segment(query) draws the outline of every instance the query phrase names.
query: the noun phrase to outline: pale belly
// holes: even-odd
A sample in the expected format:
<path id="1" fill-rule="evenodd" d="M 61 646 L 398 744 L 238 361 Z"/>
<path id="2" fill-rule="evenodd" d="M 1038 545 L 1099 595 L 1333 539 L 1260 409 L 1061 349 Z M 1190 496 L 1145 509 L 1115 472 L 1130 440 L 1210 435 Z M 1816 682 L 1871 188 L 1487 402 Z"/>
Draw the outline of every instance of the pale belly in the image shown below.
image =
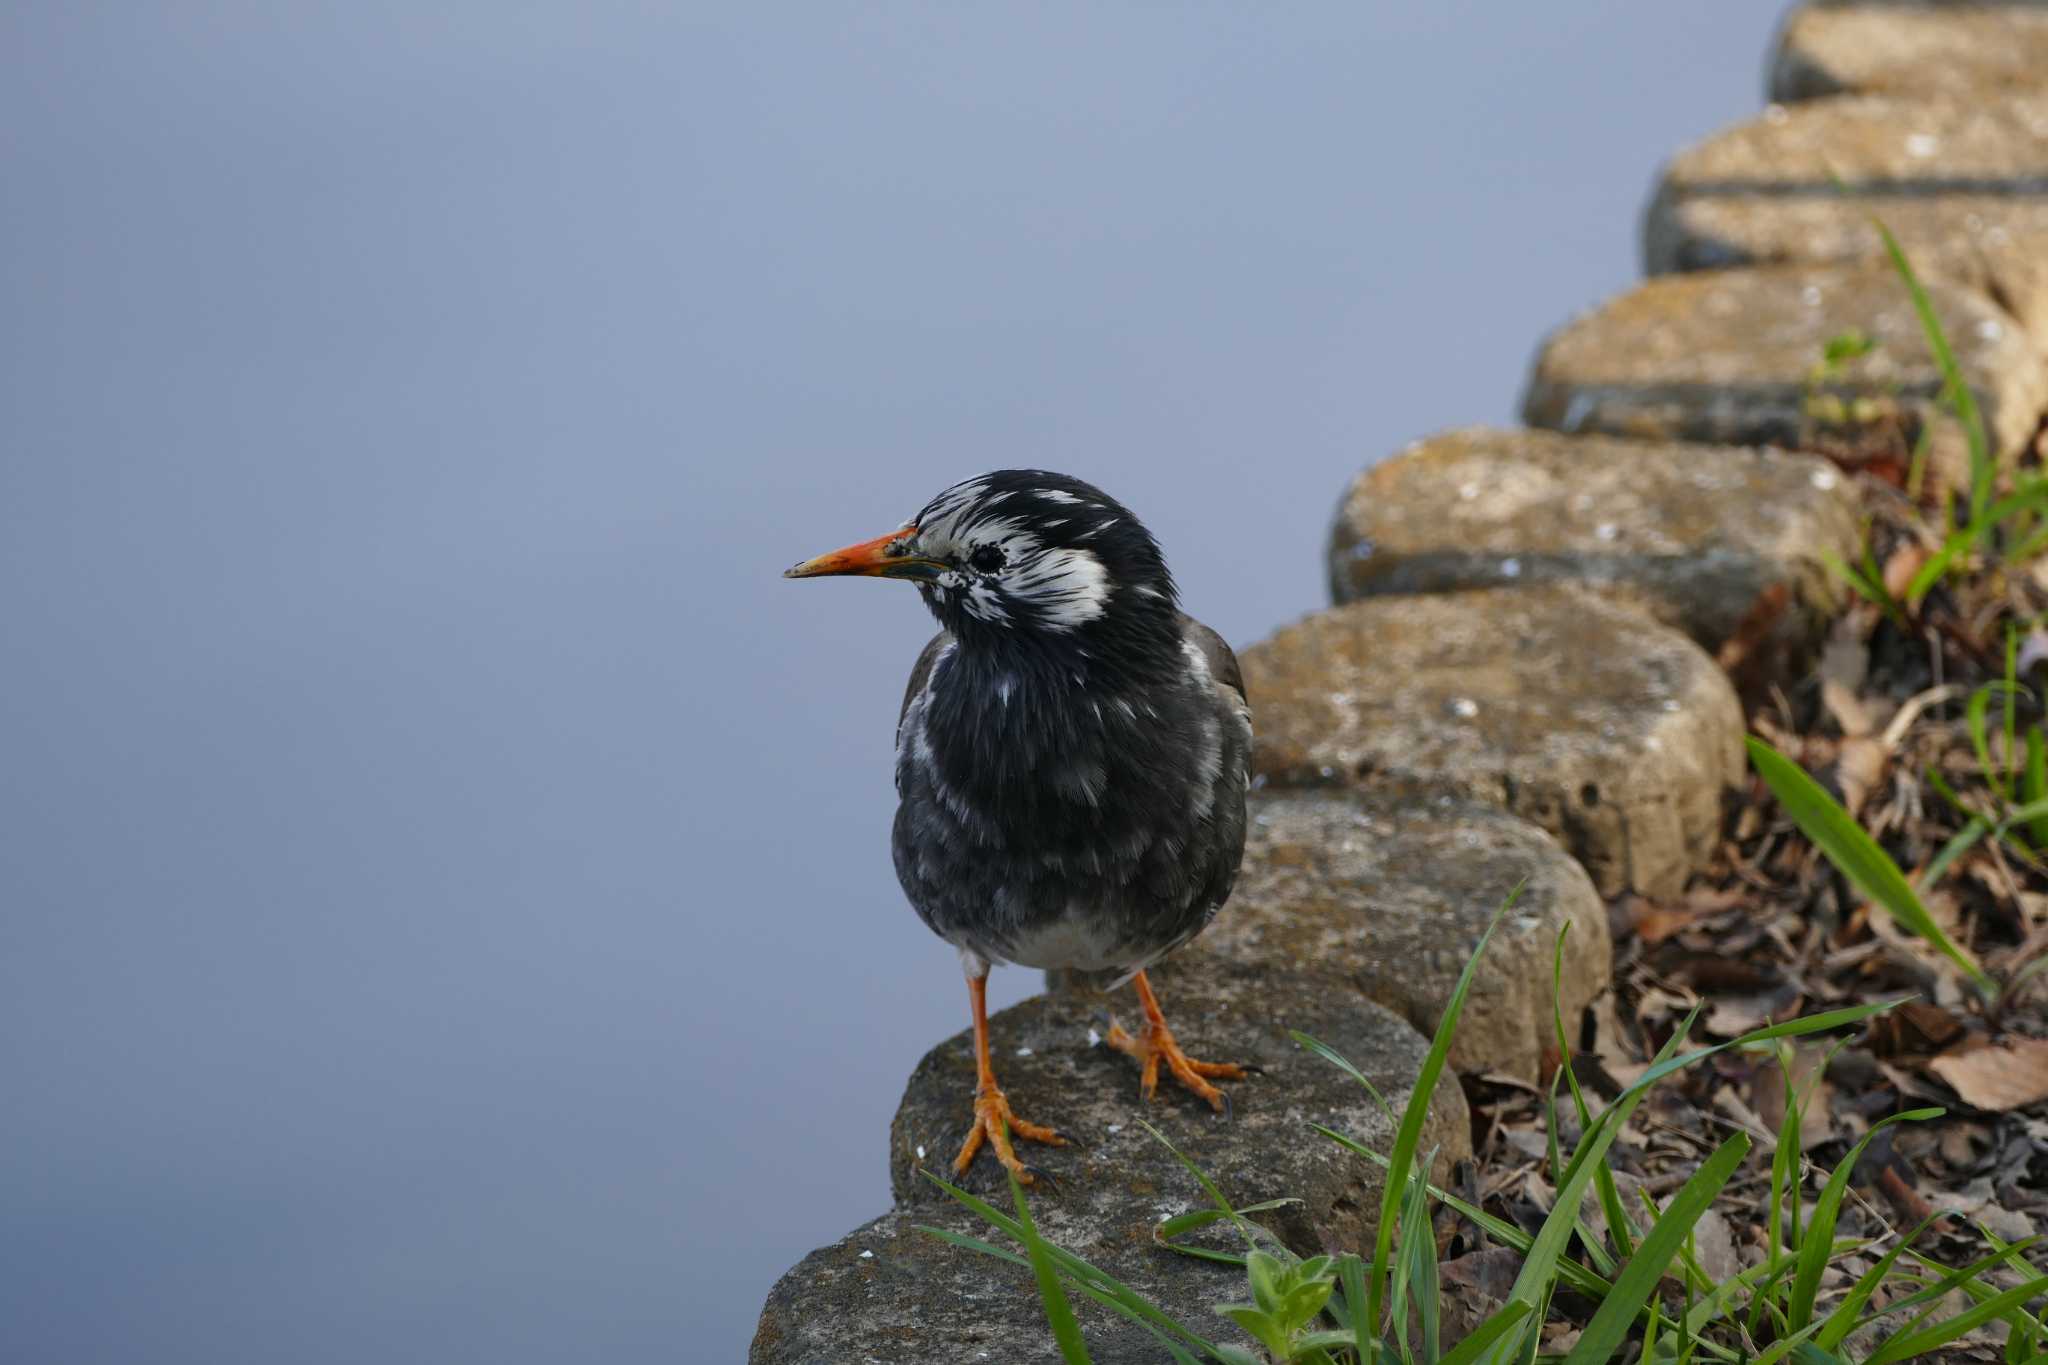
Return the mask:
<path id="1" fill-rule="evenodd" d="M 1001 961 L 1041 969 L 1073 969 L 1091 971 L 1139 966 L 1145 953 L 1119 932 L 1116 917 L 1098 912 L 1071 909 L 1059 917 L 1028 926 L 1019 926 L 1005 936 L 1003 943 L 994 945 Z"/>

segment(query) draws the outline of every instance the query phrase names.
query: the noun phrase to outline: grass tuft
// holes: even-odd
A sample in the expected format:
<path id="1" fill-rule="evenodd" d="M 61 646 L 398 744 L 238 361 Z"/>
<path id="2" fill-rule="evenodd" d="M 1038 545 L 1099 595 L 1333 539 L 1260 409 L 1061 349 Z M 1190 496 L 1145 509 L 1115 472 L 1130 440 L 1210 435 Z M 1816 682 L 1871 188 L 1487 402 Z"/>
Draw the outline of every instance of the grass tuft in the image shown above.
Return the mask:
<path id="1" fill-rule="evenodd" d="M 928 1228 L 955 1245 L 1032 1271 L 1054 1340 L 1069 1365 L 1089 1359 L 1072 1298 L 1142 1325 L 1178 1365 L 1207 1360 L 1226 1365 L 1531 1365 L 1562 1292 L 1594 1305 L 1562 1365 L 1630 1358 L 1667 1365 L 1842 1361 L 1846 1341 L 1900 1314 L 1914 1314 L 1876 1343 L 1860 1365 L 1888 1365 L 1935 1349 L 1989 1323 L 2007 1323 L 2014 1360 L 2030 1359 L 2048 1334 L 2029 1306 L 2048 1291 L 2048 1276 L 2010 1286 L 1991 1280 L 1994 1271 L 2030 1273 L 2021 1257 L 2035 1242 L 2004 1244 L 1986 1234 L 1990 1252 L 1956 1271 L 1925 1262 L 1913 1245 L 1940 1214 L 1901 1237 L 1833 1305 L 1822 1301 L 1829 1268 L 1865 1244 L 1835 1238 L 1836 1221 L 1858 1158 L 1885 1127 L 1936 1117 L 1941 1110 L 1912 1110 L 1876 1122 L 1833 1168 L 1783 1246 L 1774 1239 L 1761 1262 L 1717 1284 L 1702 1271 L 1690 1245 L 1693 1228 L 1754 1157 L 1752 1137 L 1737 1132 L 1708 1155 L 1662 1207 L 1643 1195 L 1646 1218 L 1639 1230 L 1625 1215 L 1607 1151 L 1653 1086 L 1727 1051 L 1776 1051 L 1785 1040 L 1850 1028 L 1895 1007 L 1899 1001 L 1849 1007 L 1763 1027 L 1726 1042 L 1686 1050 L 1691 1018 L 1678 1028 L 1642 1075 L 1598 1112 L 1572 1079 L 1569 1090 L 1581 1133 L 1560 1166 L 1555 1201 L 1540 1227 L 1530 1234 L 1429 1183 L 1434 1153 L 1418 1155 L 1421 1129 L 1481 954 L 1511 894 L 1470 957 L 1398 1119 L 1392 1150 L 1384 1155 L 1333 1129 L 1312 1129 L 1387 1171 L 1370 1257 L 1351 1251 L 1302 1257 L 1250 1217 L 1290 1202 L 1276 1199 L 1239 1209 L 1196 1164 L 1155 1129 L 1146 1128 L 1187 1170 L 1210 1204 L 1163 1221 L 1155 1233 L 1164 1248 L 1241 1267 L 1246 1293 L 1213 1309 L 1245 1335 L 1243 1342 L 1218 1341 L 1151 1304 L 1123 1283 L 1038 1234 L 1023 1191 L 1012 1182 L 1014 1217 L 933 1175 L 931 1179 L 1022 1250 Z M 1439 1208 L 1448 1208 L 1524 1258 L 1505 1305 L 1456 1343 L 1443 1341 L 1444 1299 L 1432 1223 Z M 1792 1094 L 1769 1166 L 1772 1209 L 1798 1210 L 1805 1196 L 1798 1147 L 1800 1097 Z M 1242 1255 L 1185 1244 L 1185 1234 L 1217 1225 L 1233 1228 L 1245 1246 Z M 1587 1190 L 1598 1189 L 1612 1242 L 1603 1246 L 1578 1216 Z M 1371 1087 L 1362 1073 L 1334 1050 L 1303 1036 L 1304 1049 Z M 1970 1306 L 1944 1319 L 1931 1318 L 1944 1296 L 1959 1291 Z M 1686 1294 L 1682 1308 L 1658 1291 L 1675 1281 Z"/>

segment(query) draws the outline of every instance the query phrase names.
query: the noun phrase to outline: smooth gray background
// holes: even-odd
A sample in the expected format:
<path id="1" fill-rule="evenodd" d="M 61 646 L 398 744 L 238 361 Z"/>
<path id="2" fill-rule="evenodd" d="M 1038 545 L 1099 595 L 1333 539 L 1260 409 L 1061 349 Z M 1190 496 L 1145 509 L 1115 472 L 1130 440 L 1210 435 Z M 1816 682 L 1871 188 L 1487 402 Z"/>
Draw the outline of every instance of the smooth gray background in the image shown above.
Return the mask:
<path id="1" fill-rule="evenodd" d="M 775 1274 L 885 1206 L 884 1126 L 915 1058 L 967 1018 L 955 962 L 902 905 L 887 859 L 891 728 L 904 674 L 929 626 L 910 589 L 874 582 L 783 583 L 789 561 L 891 527 L 946 482 L 996 466 L 1039 463 L 1091 477 L 1139 509 L 1163 541 L 1193 609 L 1242 644 L 1319 601 L 1318 541 L 1346 476 L 1436 426 L 1507 418 L 1541 332 L 1634 277 L 1636 216 L 1662 155 L 1754 109 L 1775 3 L 949 5 L 61 4 L 8 4 L 0 21 L 0 642 L 0 1355 L 10 1362 L 735 1361 Z"/>

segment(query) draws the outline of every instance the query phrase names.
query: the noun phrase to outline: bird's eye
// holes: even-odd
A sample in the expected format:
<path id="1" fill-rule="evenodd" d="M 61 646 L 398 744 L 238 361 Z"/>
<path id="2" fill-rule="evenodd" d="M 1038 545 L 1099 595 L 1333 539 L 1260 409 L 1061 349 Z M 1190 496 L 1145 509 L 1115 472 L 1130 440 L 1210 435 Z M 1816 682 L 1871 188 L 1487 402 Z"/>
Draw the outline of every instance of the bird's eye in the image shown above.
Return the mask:
<path id="1" fill-rule="evenodd" d="M 970 565 L 980 573 L 994 573 L 1002 568 L 1005 562 L 1002 550 L 995 545 L 983 545 L 974 550 L 969 558 Z"/>

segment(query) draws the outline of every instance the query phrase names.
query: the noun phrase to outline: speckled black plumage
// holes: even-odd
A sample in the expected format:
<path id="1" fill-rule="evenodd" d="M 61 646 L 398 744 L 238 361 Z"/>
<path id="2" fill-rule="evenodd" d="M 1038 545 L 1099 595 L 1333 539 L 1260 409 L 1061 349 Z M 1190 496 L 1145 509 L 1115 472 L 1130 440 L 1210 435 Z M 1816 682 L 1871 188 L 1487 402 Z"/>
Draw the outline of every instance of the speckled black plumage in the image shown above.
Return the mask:
<path id="1" fill-rule="evenodd" d="M 1077 591 L 1105 593 L 1082 607 L 1035 599 L 1030 575 L 988 584 L 920 582 L 920 591 L 943 627 L 916 662 L 899 719 L 893 852 L 902 888 L 925 923 L 972 959 L 1132 973 L 1199 933 L 1230 893 L 1243 853 L 1250 724 L 1236 660 L 1220 637 L 1179 610 L 1174 586 L 1153 538 L 1129 510 L 1088 483 L 1043 471 L 1003 471 L 941 494 L 904 532 L 911 537 L 929 522 L 956 544 L 974 544 L 993 525 L 1036 553 L 1082 551 L 1100 561 L 1100 589 L 1076 572 Z"/>

